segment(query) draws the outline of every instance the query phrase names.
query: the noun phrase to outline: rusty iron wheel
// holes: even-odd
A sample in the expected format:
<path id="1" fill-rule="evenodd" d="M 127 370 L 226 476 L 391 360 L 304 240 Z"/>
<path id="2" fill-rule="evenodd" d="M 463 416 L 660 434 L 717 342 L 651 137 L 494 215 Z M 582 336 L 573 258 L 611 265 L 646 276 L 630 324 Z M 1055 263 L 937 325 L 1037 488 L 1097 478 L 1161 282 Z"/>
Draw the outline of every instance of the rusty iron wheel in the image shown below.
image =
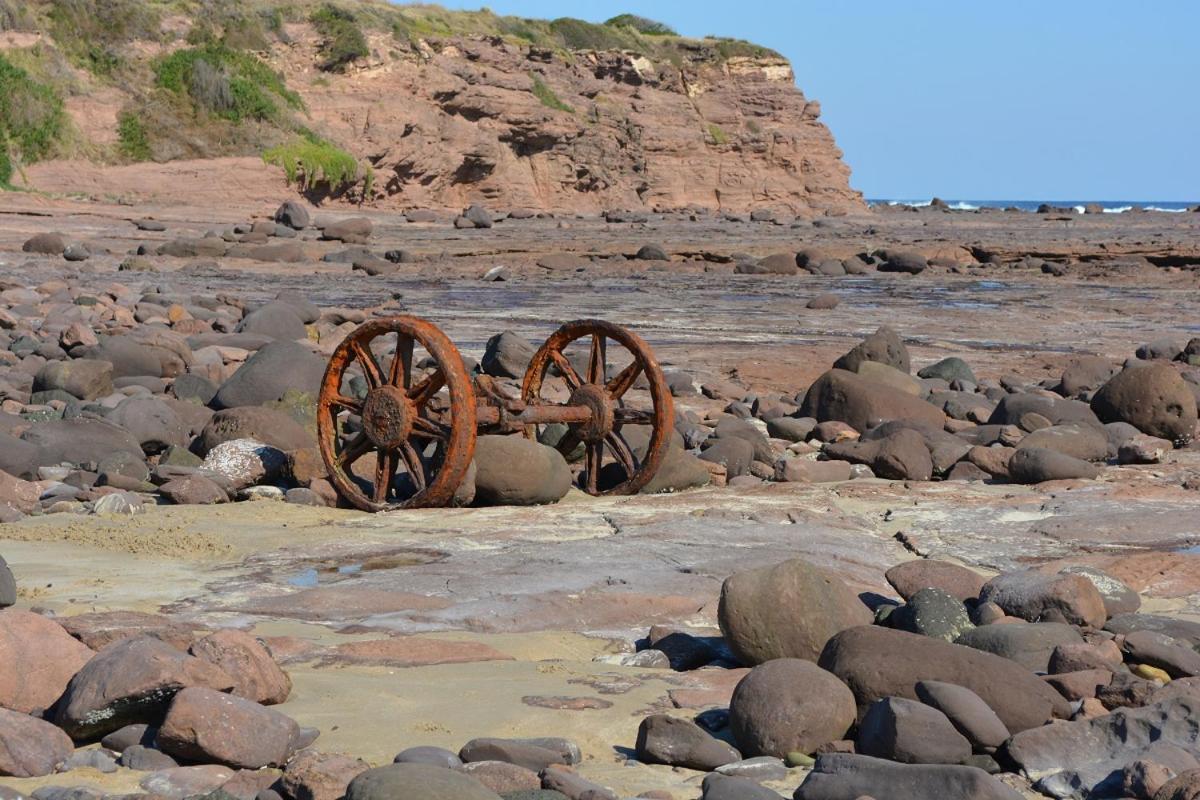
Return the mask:
<path id="1" fill-rule="evenodd" d="M 318 442 L 331 482 L 346 501 L 363 510 L 379 511 L 403 508 L 438 507 L 448 505 L 471 464 L 475 448 L 476 430 L 474 391 L 459 351 L 433 323 L 409 315 L 368 321 L 351 332 L 334 350 L 324 375 L 318 406 Z M 348 369 L 357 364 L 367 385 L 366 397 L 353 397 L 343 393 Z M 386 370 L 370 346 L 374 341 L 394 337 L 396 350 Z M 430 355 L 434 367 L 421 377 L 414 372 L 413 353 L 418 343 Z M 355 477 L 351 466 L 372 451 L 375 455 L 374 478 Z M 359 432 L 344 436 L 338 420 L 343 411 L 361 417 Z M 409 496 L 400 497 L 395 484 L 401 465 L 408 476 Z M 433 446 L 432 458 L 423 452 Z"/>
<path id="2" fill-rule="evenodd" d="M 566 382 L 572 397 L 563 405 L 588 407 L 591 411 L 588 421 L 568 424 L 568 432 L 555 446 L 566 458 L 582 444 L 585 449 L 585 468 L 580 481 L 581 488 L 593 495 L 617 495 L 637 493 L 650 481 L 665 459 L 674 425 L 673 401 L 658 363 L 649 345 L 639 336 L 626 328 L 600 320 L 579 320 L 564 324 L 541 346 L 532 359 L 523 380 L 522 399 L 529 407 L 556 405 L 542 400 L 541 392 L 546 374 L 552 365 Z M 639 459 L 621 431 L 625 425 L 651 426 L 651 432 L 644 457 Z M 646 377 L 653 409 L 648 410 L 631 408 L 626 404 L 625 396 L 641 375 Z M 581 376 L 563 353 L 569 345 L 581 339 L 590 339 L 587 368 Z M 599 479 L 606 452 L 623 470 L 626 478 L 618 484 L 601 490 Z M 607 374 L 609 341 L 616 342 L 633 358 L 618 374 L 609 378 Z M 531 424 L 525 430 L 527 437 L 537 440 L 539 426 Z"/>

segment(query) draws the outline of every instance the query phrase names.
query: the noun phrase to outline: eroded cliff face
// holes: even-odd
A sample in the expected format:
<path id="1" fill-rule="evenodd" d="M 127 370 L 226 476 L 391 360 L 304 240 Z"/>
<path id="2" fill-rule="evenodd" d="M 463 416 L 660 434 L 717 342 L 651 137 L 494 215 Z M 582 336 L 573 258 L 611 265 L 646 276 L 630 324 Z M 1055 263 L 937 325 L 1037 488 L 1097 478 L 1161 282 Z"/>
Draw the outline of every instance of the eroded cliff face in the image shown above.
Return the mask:
<path id="1" fill-rule="evenodd" d="M 453 207 L 481 201 L 500 207 L 587 213 L 605 210 L 696 207 L 737 212 L 769 207 L 805 215 L 838 214 L 865 208 L 861 195 L 849 187 L 849 172 L 828 128 L 820 120 L 820 106 L 797 90 L 790 65 L 780 57 L 719 57 L 712 46 L 700 43 L 678 63 L 658 63 L 631 53 L 579 51 L 566 55 L 494 39 L 455 39 L 420 43 L 415 52 L 389 53 L 385 45 L 372 48 L 379 56 L 348 74 L 315 81 L 295 80 L 294 72 L 311 70 L 313 44 L 299 30 L 287 50 L 272 55 L 304 98 L 313 117 L 334 139 L 374 165 L 381 204 L 402 207 Z"/>

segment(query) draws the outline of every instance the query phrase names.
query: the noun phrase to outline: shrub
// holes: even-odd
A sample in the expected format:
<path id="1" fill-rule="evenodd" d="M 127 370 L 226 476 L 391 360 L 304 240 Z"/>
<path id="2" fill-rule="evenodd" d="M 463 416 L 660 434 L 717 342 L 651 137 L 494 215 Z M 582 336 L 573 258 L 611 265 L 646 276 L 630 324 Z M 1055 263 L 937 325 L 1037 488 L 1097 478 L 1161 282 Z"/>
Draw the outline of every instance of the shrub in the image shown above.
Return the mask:
<path id="1" fill-rule="evenodd" d="M 299 95 L 287 88 L 281 76 L 252 54 L 233 50 L 221 44 L 210 44 L 203 46 L 179 50 L 158 61 L 155 70 L 155 79 L 158 86 L 182 97 L 187 97 L 199 108 L 234 122 L 247 120 L 280 121 L 281 115 L 280 103 L 297 111 L 304 108 Z"/>
<path id="2" fill-rule="evenodd" d="M 531 76 L 533 83 L 532 92 L 544 106 L 556 110 L 574 113 L 574 108 L 562 101 L 551 88 L 542 81 L 539 76 L 535 74 Z"/>
<path id="3" fill-rule="evenodd" d="M 728 144 L 729 138 L 725 131 L 718 125 L 714 123 L 710 123 L 707 127 L 709 135 L 715 144 L 720 145 Z"/>
<path id="4" fill-rule="evenodd" d="M 373 184 L 373 172 L 369 167 L 362 171 L 354 156 L 329 142 L 310 135 L 263 152 L 263 158 L 266 163 L 281 167 L 284 171 L 288 182 L 297 184 L 303 191 L 310 192 L 324 187 L 331 195 L 344 192 L 362 181 L 364 185 L 363 194 L 369 195 Z"/>
<path id="5" fill-rule="evenodd" d="M 145 161 L 151 159 L 151 149 L 146 129 L 138 115 L 130 111 L 122 111 L 118 117 L 118 151 L 126 158 L 133 161 Z"/>
<path id="6" fill-rule="evenodd" d="M 678 36 L 677 32 L 666 24 L 642 16 L 626 13 L 608 19 L 604 24 L 608 26 L 631 28 L 643 34 L 653 36 Z"/>
<path id="7" fill-rule="evenodd" d="M 122 46 L 135 39 L 156 39 L 160 36 L 161 24 L 158 9 L 143 0 L 51 0 L 48 16 L 51 36 L 76 64 L 99 75 L 109 75 L 122 65 Z"/>
<path id="8" fill-rule="evenodd" d="M 65 131 L 68 122 L 61 99 L 51 87 L 35 81 L 24 71 L 0 54 L 0 154 L 0 183 L 9 184 L 16 164 L 35 162 L 48 156 Z"/>
<path id="9" fill-rule="evenodd" d="M 591 23 L 577 19 L 566 17 L 553 20 L 550 24 L 551 31 L 559 38 L 565 48 L 571 50 L 641 50 L 636 33 L 627 28 L 616 27 Z"/>
<path id="10" fill-rule="evenodd" d="M 343 72 L 348 65 L 356 60 L 367 57 L 370 53 L 365 37 L 354 16 L 351 12 L 326 3 L 311 14 L 310 21 L 323 38 L 321 53 L 324 60 L 319 66 L 323 71 Z"/>

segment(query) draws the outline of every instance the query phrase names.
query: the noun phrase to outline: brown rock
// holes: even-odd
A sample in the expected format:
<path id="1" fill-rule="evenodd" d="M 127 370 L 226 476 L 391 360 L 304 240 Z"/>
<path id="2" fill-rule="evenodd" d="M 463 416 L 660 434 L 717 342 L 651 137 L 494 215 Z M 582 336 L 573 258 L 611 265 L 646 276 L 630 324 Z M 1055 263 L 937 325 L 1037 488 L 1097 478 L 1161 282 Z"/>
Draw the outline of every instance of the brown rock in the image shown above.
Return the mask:
<path id="1" fill-rule="evenodd" d="M 655 714 L 643 719 L 639 727 L 635 748 L 639 760 L 645 763 L 664 764 L 698 770 L 710 771 L 718 767 L 741 759 L 741 755 L 733 748 L 724 742 L 714 738 L 692 721 L 663 714 Z"/>
<path id="2" fill-rule="evenodd" d="M 184 653 L 156 638 L 142 636 L 117 641 L 104 647 L 70 681 L 57 710 L 55 722 L 75 739 L 94 738 L 128 725 L 141 722 L 154 724 L 159 721 L 172 697 L 183 688 L 199 686 L 228 692 L 234 685 L 233 679 L 218 667 Z"/>
<path id="3" fill-rule="evenodd" d="M 755 665 L 777 658 L 800 658 L 815 662 L 829 638 L 841 630 L 871 623 L 871 613 L 852 590 L 837 576 L 798 558 L 777 565 L 737 573 L 726 579 L 722 586 L 718 615 L 721 629 L 734 653 L 744 664 Z"/>
<path id="4" fill-rule="evenodd" d="M 524 767 L 502 761 L 479 761 L 464 764 L 461 771 L 472 777 L 488 789 L 502 795 L 515 792 L 541 789 L 541 780 L 538 773 Z"/>
<path id="5" fill-rule="evenodd" d="M 928 424 L 938 429 L 944 426 L 945 414 L 938 408 L 899 389 L 872 381 L 846 370 L 834 369 L 821 376 L 809 389 L 800 410 L 800 415 L 814 417 L 820 421 L 839 420 L 859 431 L 864 431 L 883 422 L 896 419 Z"/>
<path id="6" fill-rule="evenodd" d="M 1107 617 L 1103 598 L 1089 578 L 1079 574 L 1046 575 L 1033 570 L 1002 573 L 991 580 L 982 588 L 979 599 L 985 602 L 994 602 L 1009 614 L 1034 622 L 1062 622 L 1098 628 L 1103 627 Z"/>
<path id="7" fill-rule="evenodd" d="M 985 582 L 985 578 L 972 570 L 953 563 L 928 559 L 915 559 L 897 565 L 889 569 L 885 574 L 886 579 L 904 600 L 908 600 L 921 589 L 930 587 L 940 589 L 961 601 L 971 600 L 977 598 Z"/>
<path id="8" fill-rule="evenodd" d="M 917 699 L 916 684 L 920 681 L 938 681 L 967 687 L 994 710 L 1011 732 L 1042 726 L 1054 716 L 1065 718 L 1070 711 L 1066 701 L 1031 672 L 1014 662 L 1002 657 L 925 636 L 874 626 L 863 626 L 844 631 L 834 636 L 825 647 L 818 664 L 839 677 L 855 693 L 860 715 L 878 699 L 894 696 Z"/>
<path id="9" fill-rule="evenodd" d="M 180 690 L 175 696 L 156 738 L 160 749 L 172 756 L 195 761 L 220 763 L 234 768 L 253 769 L 286 764 L 296 745 L 300 732 L 298 724 L 286 715 L 253 702 L 208 688 L 192 687 Z"/>
<path id="10" fill-rule="evenodd" d="M 232 629 L 225 629 L 216 632 L 192 645 L 190 653 L 219 667 L 234 679 L 233 694 L 265 705 L 283 703 L 291 692 L 291 681 L 287 674 L 279 667 L 265 647 L 254 637 L 247 633 Z"/>
<path id="11" fill-rule="evenodd" d="M 70 636 L 59 624 L 40 615 L 14 609 L 0 610 L 0 664 L 4 665 L 0 672 L 0 707 L 27 714 L 49 709 L 62 695 L 72 677 L 95 655 L 93 651 Z"/>
<path id="12" fill-rule="evenodd" d="M 1156 363 L 1124 369 L 1099 389 L 1091 402 L 1092 409 L 1103 422 L 1129 422 L 1145 434 L 1173 441 L 1189 441 L 1193 435 L 1197 420 L 1197 400 L 1188 385 L 1174 368 L 1168 364 Z"/>
<path id="13" fill-rule="evenodd" d="M 746 757 L 769 755 L 784 759 L 789 752 L 813 753 L 820 746 L 843 737 L 855 721 L 856 708 L 854 695 L 837 677 L 810 662 L 799 659 L 784 658 L 769 661 L 754 668 L 738 683 L 730 703 L 730 725 L 739 748 Z"/>
<path id="14" fill-rule="evenodd" d="M 192 625 L 174 620 L 164 615 L 142 612 L 119 610 L 121 611 L 93 612 L 59 618 L 58 622 L 66 631 L 92 649 L 98 650 L 116 641 L 142 636 L 148 636 L 159 639 L 180 650 L 186 651 L 195 638 L 195 629 Z"/>
<path id="15" fill-rule="evenodd" d="M 54 725 L 29 715 L 0 708 L 0 776 L 9 776 L 21 778 L 49 775 L 73 753 L 74 745 L 70 738 Z"/>
<path id="16" fill-rule="evenodd" d="M 294 800 L 341 800 L 353 778 L 370 768 L 370 765 L 360 759 L 338 753 L 322 753 L 311 750 L 303 750 L 289 761 L 282 776 L 282 785 L 286 795 Z"/>
<path id="17" fill-rule="evenodd" d="M 1094 698 L 1101 687 L 1106 686 L 1111 682 L 1113 674 L 1111 670 L 1105 669 L 1091 669 L 1078 671 L 1053 674 L 1044 676 L 1044 680 L 1053 687 L 1069 701 L 1078 701 L 1087 698 Z"/>

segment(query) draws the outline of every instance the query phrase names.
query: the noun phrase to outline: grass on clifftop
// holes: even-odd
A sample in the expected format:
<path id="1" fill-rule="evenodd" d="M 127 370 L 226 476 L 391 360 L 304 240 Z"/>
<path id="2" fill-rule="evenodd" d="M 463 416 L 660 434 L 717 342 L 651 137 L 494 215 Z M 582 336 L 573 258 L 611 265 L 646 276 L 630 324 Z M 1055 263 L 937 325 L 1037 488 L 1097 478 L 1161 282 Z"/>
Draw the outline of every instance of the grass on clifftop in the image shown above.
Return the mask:
<path id="1" fill-rule="evenodd" d="M 22 69 L 13 65 L 8 59 L 0 54 L 0 185 L 9 186 L 14 172 L 22 164 L 32 163 L 47 157 L 66 132 L 68 124 L 61 97 L 50 87 L 34 80 Z"/>
<path id="2" fill-rule="evenodd" d="M 354 61 L 368 56 L 370 52 L 365 36 L 352 12 L 330 4 L 325 4 L 311 14 L 309 19 L 323 39 L 321 53 L 324 60 L 320 67 L 323 71 L 344 72 L 347 66 Z"/>

